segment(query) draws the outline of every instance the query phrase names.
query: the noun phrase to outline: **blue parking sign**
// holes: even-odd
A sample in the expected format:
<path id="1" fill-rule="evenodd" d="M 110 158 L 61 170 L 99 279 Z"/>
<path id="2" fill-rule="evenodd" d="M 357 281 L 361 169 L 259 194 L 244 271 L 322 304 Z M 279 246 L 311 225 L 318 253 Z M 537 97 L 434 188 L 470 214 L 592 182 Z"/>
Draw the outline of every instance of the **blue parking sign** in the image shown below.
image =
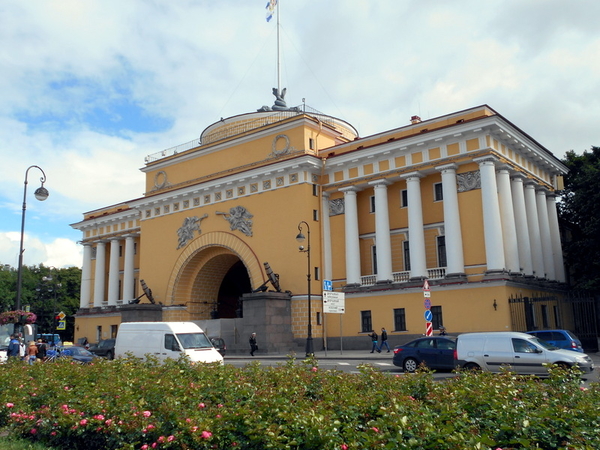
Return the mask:
<path id="1" fill-rule="evenodd" d="M 330 280 L 323 280 L 323 290 L 326 291 L 333 291 L 332 281 Z"/>

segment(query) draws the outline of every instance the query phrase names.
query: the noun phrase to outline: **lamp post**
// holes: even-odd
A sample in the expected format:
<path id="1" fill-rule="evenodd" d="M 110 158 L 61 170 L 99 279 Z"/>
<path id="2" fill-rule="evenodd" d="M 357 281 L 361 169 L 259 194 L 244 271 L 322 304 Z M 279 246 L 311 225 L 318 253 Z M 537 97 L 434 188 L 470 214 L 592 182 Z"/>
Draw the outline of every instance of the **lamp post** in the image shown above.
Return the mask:
<path id="1" fill-rule="evenodd" d="M 311 299 L 311 274 L 310 251 L 310 228 L 307 222 L 301 221 L 298 226 L 299 232 L 295 239 L 300 243 L 303 243 L 306 238 L 307 242 L 306 249 L 302 244 L 299 248 L 299 251 L 307 254 L 308 269 L 307 270 L 307 281 L 308 315 L 307 336 L 306 343 L 306 347 L 305 349 L 307 357 L 314 355 L 314 350 L 312 332 L 312 322 Z M 305 237 L 302 231 L 303 225 L 306 225 L 307 236 Z"/>
<path id="2" fill-rule="evenodd" d="M 16 310 L 21 310 L 21 293 L 23 261 L 24 245 L 24 231 L 25 225 L 26 203 L 27 186 L 28 182 L 27 180 L 29 169 L 36 168 L 42 172 L 42 176 L 40 179 L 41 185 L 34 193 L 35 198 L 40 201 L 48 199 L 49 193 L 46 188 L 43 187 L 46 180 L 46 176 L 43 170 L 39 166 L 33 165 L 28 167 L 25 174 L 24 188 L 22 212 L 21 232 L 20 239 L 20 247 L 18 263 L 17 285 L 16 302 Z"/>

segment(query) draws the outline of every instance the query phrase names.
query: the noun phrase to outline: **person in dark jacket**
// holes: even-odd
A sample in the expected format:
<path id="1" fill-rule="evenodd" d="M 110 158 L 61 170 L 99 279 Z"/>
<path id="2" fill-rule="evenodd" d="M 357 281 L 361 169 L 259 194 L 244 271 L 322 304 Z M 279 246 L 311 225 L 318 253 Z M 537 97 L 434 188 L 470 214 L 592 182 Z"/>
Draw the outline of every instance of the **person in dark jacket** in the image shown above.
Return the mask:
<path id="1" fill-rule="evenodd" d="M 371 337 L 372 341 L 372 349 L 370 353 L 374 353 L 375 350 L 379 351 L 378 348 L 378 335 L 373 329 L 370 335 L 369 333 L 369 337 Z"/>
<path id="2" fill-rule="evenodd" d="M 10 357 L 19 357 L 20 355 L 20 343 L 16 336 L 13 334 L 11 336 L 7 351 L 7 356 Z"/>
<path id="3" fill-rule="evenodd" d="M 250 348 L 250 352 L 251 356 L 254 356 L 254 352 L 258 350 L 258 347 L 256 339 L 256 333 L 252 333 L 249 339 Z"/>
<path id="4" fill-rule="evenodd" d="M 380 353 L 383 348 L 384 344 L 387 349 L 387 352 L 390 352 L 390 348 L 387 341 L 388 337 L 386 329 L 383 326 L 381 329 L 381 338 L 379 346 L 377 350 L 379 351 Z"/>

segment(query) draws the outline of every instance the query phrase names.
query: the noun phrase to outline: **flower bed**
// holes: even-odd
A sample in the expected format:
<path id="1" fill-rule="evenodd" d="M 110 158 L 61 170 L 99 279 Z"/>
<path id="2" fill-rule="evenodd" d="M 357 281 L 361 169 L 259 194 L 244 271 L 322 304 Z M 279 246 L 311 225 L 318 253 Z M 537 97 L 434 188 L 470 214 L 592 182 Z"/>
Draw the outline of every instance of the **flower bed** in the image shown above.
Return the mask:
<path id="1" fill-rule="evenodd" d="M 22 310 L 18 310 L 14 311 L 8 311 L 0 313 L 0 325 L 4 325 L 12 323 L 18 323 L 22 322 L 24 324 L 32 324 L 36 322 L 37 318 L 36 314 Z"/>
<path id="2" fill-rule="evenodd" d="M 332 449 L 518 449 L 600 449 L 600 388 L 596 385 L 587 390 L 580 388 L 577 376 L 556 369 L 547 381 L 483 373 L 460 374 L 444 382 L 435 382 L 429 373 L 390 375 L 366 366 L 357 374 L 320 370 L 314 360 L 299 362 L 291 360 L 278 367 L 261 367 L 257 362 L 243 369 L 230 366 L 192 366 L 184 361 L 171 361 L 163 365 L 156 361 L 142 362 L 132 359 L 120 359 L 83 366 L 69 363 L 47 363 L 28 366 L 14 360 L 3 366 L 0 381 L 0 425 L 14 435 L 60 448 L 81 449 Z"/>

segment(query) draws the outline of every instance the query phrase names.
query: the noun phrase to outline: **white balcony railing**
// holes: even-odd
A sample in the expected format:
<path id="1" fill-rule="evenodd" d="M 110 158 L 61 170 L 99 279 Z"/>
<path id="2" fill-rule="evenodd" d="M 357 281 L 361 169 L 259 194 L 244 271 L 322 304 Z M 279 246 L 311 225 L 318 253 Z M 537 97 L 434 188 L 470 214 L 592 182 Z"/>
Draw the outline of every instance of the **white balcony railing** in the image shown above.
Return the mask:
<path id="1" fill-rule="evenodd" d="M 428 280 L 444 279 L 446 272 L 446 268 L 444 267 L 437 268 L 427 269 L 428 273 Z M 402 272 L 394 272 L 392 275 L 392 281 L 395 283 L 402 283 L 410 281 L 410 271 L 404 271 Z M 369 275 L 361 276 L 361 286 L 371 286 L 376 284 L 377 280 L 377 275 Z"/>

